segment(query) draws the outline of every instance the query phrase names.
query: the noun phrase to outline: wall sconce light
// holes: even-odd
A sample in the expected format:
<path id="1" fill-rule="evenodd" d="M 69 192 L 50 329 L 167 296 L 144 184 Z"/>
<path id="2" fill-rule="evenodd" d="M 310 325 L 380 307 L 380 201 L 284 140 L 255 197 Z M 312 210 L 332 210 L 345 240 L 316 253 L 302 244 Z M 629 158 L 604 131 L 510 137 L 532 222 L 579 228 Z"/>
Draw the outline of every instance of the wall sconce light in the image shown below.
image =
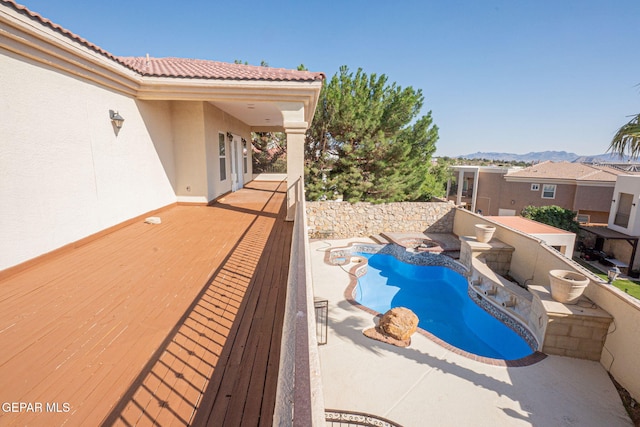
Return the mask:
<path id="1" fill-rule="evenodd" d="M 117 129 L 121 129 L 122 125 L 123 125 L 124 119 L 117 111 L 109 110 L 110 116 L 110 118 L 116 127 Z"/>
<path id="2" fill-rule="evenodd" d="M 618 276 L 621 272 L 619 268 L 616 266 L 612 267 L 614 268 L 608 270 L 607 275 L 608 279 L 608 283 L 611 284 Z"/>
<path id="3" fill-rule="evenodd" d="M 229 132 L 227 132 L 226 135 L 229 141 L 232 142 L 233 140 L 233 135 Z"/>

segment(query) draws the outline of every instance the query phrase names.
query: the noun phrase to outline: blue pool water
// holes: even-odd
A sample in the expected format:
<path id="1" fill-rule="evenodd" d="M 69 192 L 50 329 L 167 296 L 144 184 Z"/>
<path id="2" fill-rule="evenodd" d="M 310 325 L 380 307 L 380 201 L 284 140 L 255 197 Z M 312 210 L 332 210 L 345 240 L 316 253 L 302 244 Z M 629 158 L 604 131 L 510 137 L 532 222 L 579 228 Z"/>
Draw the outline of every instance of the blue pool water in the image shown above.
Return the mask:
<path id="1" fill-rule="evenodd" d="M 362 257 L 368 258 L 369 265 L 366 274 L 361 277 L 354 296 L 357 302 L 378 312 L 383 313 L 394 307 L 402 306 L 410 309 L 419 317 L 419 327 L 460 349 L 481 356 L 509 360 L 517 359 L 530 355 L 533 351 L 524 339 L 504 324 L 489 314 L 471 300 L 467 292 L 468 282 L 463 276 L 445 267 L 435 266 L 420 266 L 402 262 L 390 255 L 357 253 Z"/>

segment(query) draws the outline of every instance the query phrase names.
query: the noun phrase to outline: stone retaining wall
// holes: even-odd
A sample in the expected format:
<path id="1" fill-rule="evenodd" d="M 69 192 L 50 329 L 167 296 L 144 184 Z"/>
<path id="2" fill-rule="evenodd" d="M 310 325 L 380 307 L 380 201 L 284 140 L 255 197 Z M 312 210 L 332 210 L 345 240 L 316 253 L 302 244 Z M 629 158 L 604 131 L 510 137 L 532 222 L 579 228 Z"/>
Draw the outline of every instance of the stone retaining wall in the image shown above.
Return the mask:
<path id="1" fill-rule="evenodd" d="M 326 201 L 328 202 L 306 202 L 307 210 L 307 220 L 310 238 L 339 238 L 366 237 L 385 232 L 408 232 L 452 233 L 453 228 L 453 221 L 455 214 L 455 205 L 451 202 L 411 202 L 376 204 L 361 202 L 357 203 Z"/>

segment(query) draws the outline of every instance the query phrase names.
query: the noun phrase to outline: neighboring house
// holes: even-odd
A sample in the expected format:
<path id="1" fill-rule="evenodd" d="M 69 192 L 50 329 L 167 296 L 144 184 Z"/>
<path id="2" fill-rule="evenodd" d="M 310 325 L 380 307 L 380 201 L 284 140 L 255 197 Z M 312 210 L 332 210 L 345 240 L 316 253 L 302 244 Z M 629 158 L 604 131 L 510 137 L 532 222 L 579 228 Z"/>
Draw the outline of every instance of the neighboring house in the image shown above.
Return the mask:
<path id="1" fill-rule="evenodd" d="M 499 204 L 501 208 L 514 210 L 519 214 L 527 205 L 538 206 L 547 206 L 554 205 L 574 211 L 578 214 L 581 222 L 592 223 L 608 223 L 610 203 L 617 178 L 626 172 L 607 166 L 586 165 L 582 163 L 560 162 L 547 161 L 531 166 L 520 171 L 510 173 L 505 176 L 506 185 L 502 189 Z"/>
<path id="2" fill-rule="evenodd" d="M 288 146 L 287 154 L 289 189 L 303 175 L 304 135 L 312 120 L 324 78 L 322 73 L 223 63 L 214 61 L 176 58 L 118 57 L 12 1 L 0 0 L 0 97 L 1 104 L 0 139 L 0 234 L 4 243 L 0 248 L 0 270 L 6 269 L 136 217 L 174 203 L 207 203 L 225 193 L 236 190 L 252 179 L 250 139 L 253 131 L 287 132 Z M 292 218 L 294 198 L 290 198 L 289 211 Z"/>
<path id="3" fill-rule="evenodd" d="M 604 252 L 613 258 L 608 260 L 625 271 L 636 276 L 640 268 L 640 257 L 638 253 L 638 241 L 640 237 L 640 175 L 623 175 L 618 177 L 611 199 L 607 201 L 611 207 L 607 226 L 593 226 L 583 225 L 582 229 L 592 234 L 584 239 L 589 246 Z"/>
<path id="4" fill-rule="evenodd" d="M 458 180 L 463 186 L 457 186 L 458 192 L 448 198 L 459 204 L 465 204 L 469 209 L 487 215 L 519 215 L 526 206 L 547 206 L 554 205 L 577 212 L 579 221 L 586 223 L 608 223 L 610 206 L 618 176 L 631 173 L 611 166 L 602 166 L 579 163 L 546 161 L 523 169 L 491 167 L 466 167 L 459 166 L 452 168 L 459 176 Z"/>
<path id="5" fill-rule="evenodd" d="M 503 185 L 505 184 L 504 177 L 507 173 L 521 169 L 495 166 L 455 166 L 451 168 L 452 172 L 452 179 L 449 180 L 447 188 L 448 200 L 452 201 L 458 206 L 462 206 L 474 212 L 481 213 L 484 215 L 502 215 L 499 208 L 497 196 L 501 193 Z"/>

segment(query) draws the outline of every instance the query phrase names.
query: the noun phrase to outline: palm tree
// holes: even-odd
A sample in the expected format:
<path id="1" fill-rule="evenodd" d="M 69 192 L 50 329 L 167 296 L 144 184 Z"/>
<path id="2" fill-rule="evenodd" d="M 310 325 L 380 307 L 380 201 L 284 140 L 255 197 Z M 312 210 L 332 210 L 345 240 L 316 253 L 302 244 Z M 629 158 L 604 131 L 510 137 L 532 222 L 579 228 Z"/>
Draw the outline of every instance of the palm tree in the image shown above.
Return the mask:
<path id="1" fill-rule="evenodd" d="M 621 156 L 627 154 L 633 159 L 637 159 L 640 155 L 640 113 L 631 119 L 628 123 L 624 125 L 618 130 L 611 143 L 608 150 L 615 154 L 619 154 Z"/>

